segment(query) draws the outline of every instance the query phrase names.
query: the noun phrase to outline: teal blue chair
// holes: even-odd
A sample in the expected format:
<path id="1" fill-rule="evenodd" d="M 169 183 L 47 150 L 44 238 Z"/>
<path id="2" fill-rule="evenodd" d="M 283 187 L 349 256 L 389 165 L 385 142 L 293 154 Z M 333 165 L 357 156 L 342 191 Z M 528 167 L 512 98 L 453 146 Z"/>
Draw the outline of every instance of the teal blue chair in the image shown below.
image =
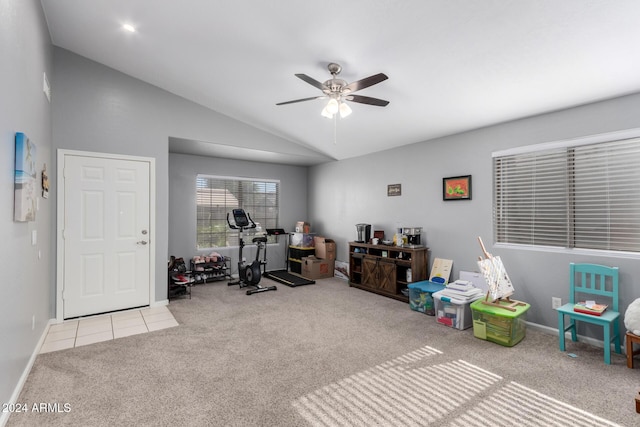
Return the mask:
<path id="1" fill-rule="evenodd" d="M 604 360 L 606 364 L 611 364 L 611 343 L 613 342 L 616 353 L 621 354 L 621 340 L 619 323 L 620 315 L 618 308 L 618 267 L 610 267 L 593 264 L 578 264 L 570 263 L 570 282 L 569 303 L 557 308 L 558 315 L 559 351 L 565 351 L 565 332 L 571 331 L 572 341 L 577 341 L 576 322 L 585 322 L 602 326 L 604 331 Z M 574 311 L 574 304 L 587 300 L 594 300 L 599 303 L 607 304 L 608 308 L 599 316 L 581 313 Z M 565 317 L 569 320 L 565 327 Z"/>

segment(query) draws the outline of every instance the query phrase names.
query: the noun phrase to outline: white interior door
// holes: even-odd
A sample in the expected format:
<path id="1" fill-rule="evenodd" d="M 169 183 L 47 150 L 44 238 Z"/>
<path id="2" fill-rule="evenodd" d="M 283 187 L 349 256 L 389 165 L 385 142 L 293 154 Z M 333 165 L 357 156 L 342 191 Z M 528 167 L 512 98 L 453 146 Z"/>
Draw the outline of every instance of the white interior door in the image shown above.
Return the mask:
<path id="1" fill-rule="evenodd" d="M 64 206 L 64 221 L 62 233 L 63 259 L 63 318 L 69 318 L 149 305 L 150 301 L 150 162 L 142 161 L 66 154 L 64 158 L 63 180 Z"/>

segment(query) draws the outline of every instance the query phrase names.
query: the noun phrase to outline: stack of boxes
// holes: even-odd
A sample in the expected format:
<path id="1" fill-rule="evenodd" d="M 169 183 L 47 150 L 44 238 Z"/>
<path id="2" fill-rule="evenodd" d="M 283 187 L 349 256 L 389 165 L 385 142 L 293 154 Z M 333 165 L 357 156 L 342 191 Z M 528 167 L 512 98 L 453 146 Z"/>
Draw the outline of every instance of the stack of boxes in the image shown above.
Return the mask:
<path id="1" fill-rule="evenodd" d="M 290 268 L 292 272 L 300 274 L 304 277 L 311 280 L 333 277 L 334 273 L 336 254 L 336 245 L 334 241 L 321 236 L 315 236 L 315 233 L 310 233 L 310 223 L 301 221 L 296 223 L 295 232 L 290 234 L 289 253 Z"/>
<path id="2" fill-rule="evenodd" d="M 315 256 L 304 257 L 302 260 L 302 276 L 311 280 L 333 277 L 334 273 L 336 254 L 336 245 L 334 241 L 321 236 L 314 236 Z"/>

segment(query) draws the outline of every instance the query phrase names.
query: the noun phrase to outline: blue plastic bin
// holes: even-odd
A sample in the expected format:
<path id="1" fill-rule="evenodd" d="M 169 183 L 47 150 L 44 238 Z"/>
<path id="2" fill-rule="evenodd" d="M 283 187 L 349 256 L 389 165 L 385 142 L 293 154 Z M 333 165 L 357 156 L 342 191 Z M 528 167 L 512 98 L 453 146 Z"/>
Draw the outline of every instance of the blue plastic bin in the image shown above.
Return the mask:
<path id="1" fill-rule="evenodd" d="M 444 289 L 445 285 L 429 281 L 420 281 L 408 285 L 409 293 L 409 304 L 411 309 L 428 315 L 435 316 L 435 309 L 432 294 Z"/>

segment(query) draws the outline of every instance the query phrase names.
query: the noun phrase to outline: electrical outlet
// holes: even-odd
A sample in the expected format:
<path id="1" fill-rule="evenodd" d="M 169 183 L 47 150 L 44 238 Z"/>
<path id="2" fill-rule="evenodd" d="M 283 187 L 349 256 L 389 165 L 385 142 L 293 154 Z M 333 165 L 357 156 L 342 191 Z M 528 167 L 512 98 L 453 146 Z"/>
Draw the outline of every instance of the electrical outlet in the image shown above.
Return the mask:
<path id="1" fill-rule="evenodd" d="M 561 298 L 556 297 L 552 297 L 552 308 L 555 309 L 561 306 L 562 305 L 562 301 Z"/>

